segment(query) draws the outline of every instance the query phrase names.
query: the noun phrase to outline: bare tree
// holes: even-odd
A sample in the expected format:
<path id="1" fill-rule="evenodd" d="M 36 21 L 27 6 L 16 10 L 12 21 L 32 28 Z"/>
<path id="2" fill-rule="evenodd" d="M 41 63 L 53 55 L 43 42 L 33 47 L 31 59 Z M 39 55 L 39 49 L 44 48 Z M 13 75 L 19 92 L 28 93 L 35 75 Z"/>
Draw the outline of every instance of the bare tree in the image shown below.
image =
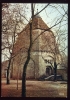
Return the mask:
<path id="1" fill-rule="evenodd" d="M 10 84 L 10 74 L 9 76 L 10 72 L 11 61 L 13 57 L 12 54 L 12 49 L 13 51 L 15 41 L 17 36 L 18 36 L 17 33 L 20 32 L 21 28 L 20 30 L 20 23 L 21 25 L 24 24 L 22 20 L 19 11 L 20 13 L 19 7 L 18 9 L 15 7 L 12 12 L 11 9 L 8 7 L 12 4 L 7 3 L 3 3 L 2 6 L 2 48 L 1 48 L 3 53 L 1 54 L 3 54 L 7 57 L 9 61 L 9 63 L 7 69 L 7 84 Z M 5 50 L 9 51 L 8 52 L 8 56 L 9 54 L 8 58 L 4 52 L 6 51 Z"/>
<path id="2" fill-rule="evenodd" d="M 26 85 L 25 81 L 26 83 L 26 71 L 28 64 L 30 60 L 30 54 L 32 46 L 36 40 L 37 40 L 40 35 L 44 34 L 44 32 L 48 31 L 52 28 L 58 25 L 59 23 L 60 25 L 62 21 L 64 16 L 66 15 L 66 11 L 62 16 L 60 20 L 58 19 L 60 18 L 57 19 L 54 25 L 47 29 L 42 29 L 44 30 L 40 33 L 42 34 L 39 34 L 32 42 L 32 24 L 34 16 L 36 16 L 38 14 L 43 10 L 46 8 L 44 6 L 44 9 L 43 9 L 35 15 L 34 15 L 34 11 L 33 4 L 31 4 L 32 14 L 32 19 L 30 23 L 30 44 L 28 49 L 28 53 L 26 61 L 23 67 L 23 71 L 22 80 L 22 97 L 25 97 L 26 95 L 26 88 L 25 83 Z M 55 77 L 54 80 L 56 80 L 57 71 L 57 67 L 58 63 L 57 65 L 56 60 L 57 55 L 59 52 L 57 43 L 54 41 L 53 40 L 54 44 L 54 48 L 51 48 L 50 43 L 49 45 L 50 42 L 47 38 L 49 37 L 45 36 L 44 38 L 46 38 L 46 41 L 47 43 L 48 41 L 49 46 L 52 51 L 53 53 L 54 51 L 54 59 L 53 57 L 54 61 L 54 73 Z M 47 7 L 49 4 L 46 6 Z M 53 37 L 54 39 L 54 36 Z M 52 46 L 52 43 L 51 44 Z"/>
<path id="3" fill-rule="evenodd" d="M 23 18 L 27 20 L 29 22 L 29 34 L 27 33 L 25 34 L 29 36 L 29 41 L 28 39 L 29 43 L 28 48 L 26 48 L 24 46 L 21 48 L 20 49 L 16 54 L 17 55 L 19 51 L 23 48 L 27 49 L 25 50 L 27 51 L 27 55 L 25 58 L 24 56 L 25 62 L 23 66 L 22 82 L 22 95 L 20 96 L 25 97 L 26 97 L 26 73 L 27 67 L 31 58 L 32 62 L 33 61 L 34 64 L 34 61 L 31 57 L 31 50 L 34 44 L 38 38 L 42 35 L 44 39 L 44 43 L 45 41 L 47 45 L 48 44 L 48 47 L 47 46 L 46 44 L 45 46 L 46 48 L 50 48 L 49 49 L 48 51 L 47 49 L 46 52 L 52 52 L 51 51 L 53 52 L 54 56 L 53 58 L 54 62 L 54 66 L 55 70 L 54 68 L 55 79 L 56 81 L 56 76 L 57 72 L 56 74 L 57 68 L 57 63 L 56 62 L 57 54 L 61 53 L 60 52 L 58 48 L 58 44 L 59 43 L 59 45 L 61 45 L 61 42 L 60 44 L 59 41 L 60 41 L 59 36 L 60 38 L 59 32 L 61 25 L 62 26 L 61 22 L 62 24 L 63 19 L 67 14 L 68 13 L 64 10 L 63 6 L 62 8 L 64 11 L 63 15 L 62 13 L 60 17 L 59 15 L 57 19 L 56 17 L 56 19 L 53 24 L 53 26 L 52 24 L 49 29 L 49 26 L 47 29 L 41 28 L 37 28 L 42 30 L 40 34 L 38 35 L 33 39 L 32 32 L 33 27 L 33 23 L 34 17 L 41 13 L 41 12 L 45 10 L 45 8 L 48 8 L 49 6 L 55 7 L 55 9 L 58 10 L 57 7 L 54 6 L 56 5 L 52 6 L 51 4 L 48 4 L 35 14 L 34 15 L 35 7 L 37 5 L 33 5 L 33 2 L 31 5 L 31 14 L 32 14 L 30 22 L 23 14 L 22 16 L 20 12 L 19 12 L 22 17 L 23 15 Z M 57 26 L 58 30 L 58 31 L 56 35 L 55 36 L 51 34 L 52 38 L 52 39 L 50 39 L 51 37 L 45 34 L 45 32 L 49 32 L 50 30 L 51 29 L 56 27 L 57 25 L 58 27 Z M 55 38 L 58 37 L 57 41 L 58 41 L 58 43 L 55 42 L 57 40 L 53 38 Z M 52 64 L 50 61 L 49 63 L 52 65 Z M 25 32 L 26 30 L 28 27 L 26 27 Z M 58 26 L 59 24 L 60 26 L 60 27 Z M 43 56 L 42 58 L 44 59 Z M 48 62 L 47 60 L 46 62 Z M 62 35 L 63 37 L 63 34 Z M 50 51 L 49 50 L 50 50 L 52 50 Z"/>

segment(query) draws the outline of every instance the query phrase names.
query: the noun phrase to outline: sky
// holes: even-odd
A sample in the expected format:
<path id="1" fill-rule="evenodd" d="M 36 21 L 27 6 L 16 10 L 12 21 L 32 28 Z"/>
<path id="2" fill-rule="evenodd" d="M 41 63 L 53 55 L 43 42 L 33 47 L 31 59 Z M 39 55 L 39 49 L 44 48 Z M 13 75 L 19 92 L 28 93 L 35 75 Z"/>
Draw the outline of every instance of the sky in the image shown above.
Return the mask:
<path id="1" fill-rule="evenodd" d="M 40 13 L 39 14 L 45 23 L 50 27 L 54 25 L 54 24 L 59 22 L 61 19 L 63 15 L 68 9 L 68 4 L 53 4 L 55 3 L 51 4 Z M 62 46 L 67 46 L 68 44 L 68 38 L 67 40 L 68 36 L 68 22 L 67 18 L 68 20 L 67 15 L 65 15 L 62 20 L 61 24 L 60 24 L 55 27 L 51 29 L 54 33 L 56 36 L 58 33 L 61 34 L 57 31 L 60 31 L 58 30 L 60 26 L 60 30 L 64 32 L 64 34 L 65 32 L 64 37 L 66 37 L 66 40 L 65 40 L 61 42 Z M 25 15 L 27 19 L 30 20 L 31 16 L 31 7 L 30 3 L 24 4 L 20 3 L 19 5 L 17 4 L 12 3 L 9 9 L 13 10 L 15 7 L 15 6 L 20 9 L 21 9 L 21 14 L 23 14 L 24 16 L 24 12 L 25 10 Z M 46 3 L 42 3 L 44 4 L 40 3 L 35 3 L 35 12 L 34 13 L 36 14 L 38 12 L 48 4 Z M 2 57 L 2 60 L 6 59 L 6 57 Z M 68 51 L 67 53 L 67 48 L 65 52 L 67 56 Z M 61 35 L 60 39 L 64 38 L 62 36 Z M 27 23 L 29 22 L 25 21 L 27 25 Z M 23 28 L 22 26 L 21 31 Z M 9 53 L 6 51 L 5 51 L 5 52 Z M 26 10 L 25 8 L 26 6 Z M 58 18 L 58 22 L 57 20 Z"/>

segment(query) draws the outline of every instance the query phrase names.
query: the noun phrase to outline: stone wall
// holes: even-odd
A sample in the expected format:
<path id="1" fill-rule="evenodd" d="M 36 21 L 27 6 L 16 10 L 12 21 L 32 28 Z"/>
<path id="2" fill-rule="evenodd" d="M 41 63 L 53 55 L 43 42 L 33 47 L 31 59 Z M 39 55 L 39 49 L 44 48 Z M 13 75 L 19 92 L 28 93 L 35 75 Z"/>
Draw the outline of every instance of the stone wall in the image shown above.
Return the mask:
<path id="1" fill-rule="evenodd" d="M 28 79 L 37 78 L 38 76 L 38 70 L 39 62 L 39 58 L 38 54 L 34 52 L 35 53 L 31 52 L 31 60 L 29 62 L 26 73 L 26 78 Z M 15 79 L 17 78 L 18 72 L 19 74 L 19 79 L 23 78 L 22 77 L 23 67 L 26 60 L 25 56 L 27 56 L 27 53 L 25 52 L 23 52 L 21 57 L 19 53 L 19 56 L 17 56 L 14 58 L 13 65 L 13 73 L 12 78 Z M 15 59 L 16 59 L 16 60 L 15 61 Z"/>
<path id="2" fill-rule="evenodd" d="M 67 76 L 66 69 L 57 69 L 57 73 L 58 75 L 62 75 L 63 79 L 66 80 L 67 80 Z"/>

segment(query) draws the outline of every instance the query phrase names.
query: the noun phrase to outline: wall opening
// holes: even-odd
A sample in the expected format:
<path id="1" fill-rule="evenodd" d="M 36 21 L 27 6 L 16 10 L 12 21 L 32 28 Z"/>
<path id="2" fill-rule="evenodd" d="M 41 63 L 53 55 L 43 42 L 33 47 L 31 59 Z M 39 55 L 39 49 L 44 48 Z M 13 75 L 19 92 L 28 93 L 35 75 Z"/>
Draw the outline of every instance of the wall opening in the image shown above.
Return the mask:
<path id="1" fill-rule="evenodd" d="M 48 76 L 52 75 L 52 70 L 51 66 L 47 66 L 46 69 L 46 75 Z"/>

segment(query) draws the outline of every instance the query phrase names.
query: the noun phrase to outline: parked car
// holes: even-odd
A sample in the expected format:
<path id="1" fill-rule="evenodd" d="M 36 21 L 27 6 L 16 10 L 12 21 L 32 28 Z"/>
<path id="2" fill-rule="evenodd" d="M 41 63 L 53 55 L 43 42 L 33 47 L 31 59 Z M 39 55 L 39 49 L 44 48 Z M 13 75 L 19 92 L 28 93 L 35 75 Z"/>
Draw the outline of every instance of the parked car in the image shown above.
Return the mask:
<path id="1" fill-rule="evenodd" d="M 42 81 L 54 81 L 54 75 L 51 75 L 47 77 L 47 76 L 44 75 L 42 76 L 37 80 Z M 63 81 L 62 75 L 57 75 L 56 77 L 57 81 Z"/>
<path id="2" fill-rule="evenodd" d="M 38 80 L 39 81 L 45 81 L 45 78 L 48 76 L 45 75 L 43 75 L 39 77 Z"/>
<path id="3" fill-rule="evenodd" d="M 50 81 L 54 81 L 54 75 L 51 75 L 43 79 L 46 81 L 46 80 Z M 56 78 L 57 81 L 63 81 L 62 75 L 57 75 Z"/>

